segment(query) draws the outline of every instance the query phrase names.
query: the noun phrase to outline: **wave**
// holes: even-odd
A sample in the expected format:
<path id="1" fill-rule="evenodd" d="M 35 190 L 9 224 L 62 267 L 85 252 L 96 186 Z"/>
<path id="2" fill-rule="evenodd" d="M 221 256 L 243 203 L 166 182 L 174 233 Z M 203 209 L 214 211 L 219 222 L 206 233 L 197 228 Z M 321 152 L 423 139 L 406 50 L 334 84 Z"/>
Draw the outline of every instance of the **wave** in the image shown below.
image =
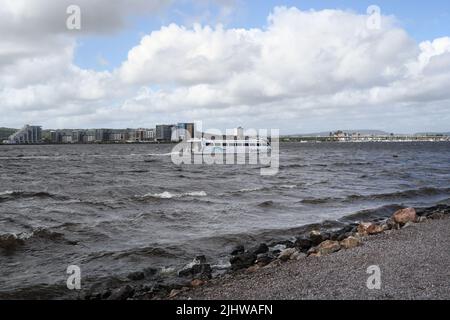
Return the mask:
<path id="1" fill-rule="evenodd" d="M 12 251 L 16 249 L 21 246 L 25 245 L 27 242 L 31 242 L 35 240 L 63 241 L 70 242 L 67 241 L 62 233 L 51 231 L 45 228 L 38 228 L 31 232 L 25 232 L 17 234 L 13 233 L 9 234 L 0 234 L 0 248 L 8 251 Z"/>
<path id="2" fill-rule="evenodd" d="M 388 200 L 409 199 L 418 197 L 435 196 L 441 195 L 450 194 L 450 188 L 441 188 L 425 187 L 427 188 L 413 189 L 404 191 L 400 191 L 391 193 L 387 193 L 364 195 L 353 194 L 343 198 L 335 197 L 309 198 L 301 200 L 300 203 L 307 204 L 324 204 L 328 203 L 337 202 L 350 203 L 358 201 L 377 201 Z"/>
<path id="3" fill-rule="evenodd" d="M 53 194 L 43 191 L 39 192 L 19 191 L 11 191 L 7 190 L 9 191 L 0 192 L 0 203 L 3 202 L 10 201 L 18 199 L 31 198 L 50 198 L 60 200 L 64 200 L 68 198 L 61 195 Z"/>
<path id="4" fill-rule="evenodd" d="M 161 193 L 146 194 L 142 196 L 136 196 L 137 198 L 144 199 L 171 199 L 175 198 L 194 197 L 206 197 L 207 193 L 204 191 L 198 191 L 183 193 L 173 193 L 166 191 Z"/>

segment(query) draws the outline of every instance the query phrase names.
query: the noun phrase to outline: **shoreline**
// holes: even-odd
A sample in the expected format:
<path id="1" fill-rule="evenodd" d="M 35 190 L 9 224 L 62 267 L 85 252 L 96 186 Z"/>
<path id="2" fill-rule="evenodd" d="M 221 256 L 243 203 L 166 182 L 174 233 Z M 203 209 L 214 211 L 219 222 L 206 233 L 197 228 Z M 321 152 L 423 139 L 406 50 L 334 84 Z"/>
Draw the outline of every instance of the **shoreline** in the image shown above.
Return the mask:
<path id="1" fill-rule="evenodd" d="M 428 211 L 414 222 L 407 222 L 402 227 L 398 226 L 385 230 L 374 228 L 371 235 L 359 228 L 364 234 L 354 235 L 361 243 L 351 248 L 342 248 L 336 252 L 324 250 L 318 255 L 317 250 L 304 255 L 293 253 L 286 259 L 277 259 L 265 266 L 254 265 L 242 270 L 207 281 L 194 283 L 190 288 L 173 289 L 167 298 L 179 300 L 191 299 L 196 300 L 301 300 L 319 299 L 334 300 L 348 299 L 352 300 L 367 299 L 385 300 L 408 299 L 450 299 L 450 253 L 448 249 L 450 244 L 450 217 L 448 208 L 440 213 Z M 369 277 L 368 268 L 374 265 L 380 268 L 381 289 L 368 289 L 367 282 Z M 374 226 L 382 226 L 383 224 L 370 223 Z"/>
<path id="2" fill-rule="evenodd" d="M 198 256 L 189 264 L 170 277 L 149 276 L 141 272 L 131 274 L 128 279 L 137 281 L 125 283 L 120 288 L 97 288 L 80 297 L 80 299 L 137 300 L 199 299 L 228 300 L 242 299 L 246 300 L 259 299 L 263 300 L 282 299 L 408 299 L 409 295 L 399 294 L 395 289 L 389 289 L 387 293 L 377 290 L 369 294 L 366 287 L 367 267 L 371 265 L 380 265 L 389 278 L 386 282 L 388 286 L 395 282 L 396 276 L 407 277 L 410 272 L 412 276 L 425 265 L 429 269 L 433 267 L 426 264 L 430 255 L 442 254 L 433 262 L 441 268 L 437 274 L 432 273 L 423 278 L 406 280 L 406 284 L 423 283 L 432 283 L 432 288 L 439 288 L 443 285 L 445 291 L 426 295 L 435 299 L 450 298 L 450 253 L 448 249 L 450 242 L 450 205 L 440 204 L 432 207 L 414 209 L 401 207 L 391 208 L 391 213 L 380 217 L 356 217 L 358 222 L 352 219 L 346 221 L 343 227 L 341 221 L 325 221 L 321 223 L 304 226 L 296 230 L 301 234 L 294 241 L 288 240 L 283 236 L 251 246 L 237 245 L 229 254 L 231 266 L 218 275 L 213 276 L 212 266 L 205 256 Z M 426 242 L 425 252 L 415 252 L 416 247 L 422 246 L 422 241 Z M 398 268 L 402 273 L 394 275 Z M 436 241 L 441 246 L 437 250 Z M 413 298 L 423 298 L 419 295 Z M 402 292 L 408 292 L 405 288 Z"/>

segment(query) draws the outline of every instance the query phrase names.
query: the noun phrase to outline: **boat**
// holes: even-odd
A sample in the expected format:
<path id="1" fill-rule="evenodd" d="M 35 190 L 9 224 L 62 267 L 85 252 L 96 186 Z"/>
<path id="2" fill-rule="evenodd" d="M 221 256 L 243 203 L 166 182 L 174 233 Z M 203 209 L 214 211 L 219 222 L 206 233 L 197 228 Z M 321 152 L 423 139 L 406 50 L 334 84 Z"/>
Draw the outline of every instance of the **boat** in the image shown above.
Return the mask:
<path id="1" fill-rule="evenodd" d="M 195 154 L 238 154 L 261 153 L 267 153 L 271 151 L 271 146 L 269 141 L 265 139 L 261 138 L 251 138 L 243 140 L 225 140 L 207 139 L 203 138 L 199 139 L 193 139 L 187 140 L 187 147 L 186 151 Z"/>

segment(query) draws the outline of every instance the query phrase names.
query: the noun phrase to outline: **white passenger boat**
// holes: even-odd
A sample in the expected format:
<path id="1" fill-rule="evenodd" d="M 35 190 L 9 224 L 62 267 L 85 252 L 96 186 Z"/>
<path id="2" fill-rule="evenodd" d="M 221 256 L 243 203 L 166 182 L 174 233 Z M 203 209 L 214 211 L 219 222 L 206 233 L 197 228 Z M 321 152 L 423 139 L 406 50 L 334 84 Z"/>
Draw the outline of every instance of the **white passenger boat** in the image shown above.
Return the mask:
<path id="1" fill-rule="evenodd" d="M 244 154 L 253 153 L 267 153 L 271 151 L 271 146 L 269 141 L 265 139 L 259 138 L 252 138 L 244 140 L 223 140 L 207 139 L 201 138 L 203 139 L 191 139 L 187 141 L 187 145 L 188 151 L 194 154 L 223 154 L 230 153 L 237 154 L 246 153 Z"/>

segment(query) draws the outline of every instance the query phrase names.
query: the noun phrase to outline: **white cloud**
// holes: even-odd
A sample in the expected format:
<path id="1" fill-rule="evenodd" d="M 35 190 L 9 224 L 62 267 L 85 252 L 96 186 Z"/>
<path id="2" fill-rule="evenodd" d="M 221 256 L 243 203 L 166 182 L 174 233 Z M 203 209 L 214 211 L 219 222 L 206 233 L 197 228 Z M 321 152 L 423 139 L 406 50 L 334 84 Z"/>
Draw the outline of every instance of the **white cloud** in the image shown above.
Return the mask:
<path id="1" fill-rule="evenodd" d="M 430 129 L 446 129 L 450 112 L 450 38 L 446 37 L 418 44 L 399 26 L 393 17 L 382 17 L 381 30 L 369 30 L 366 26 L 367 16 L 340 10 L 309 11 L 280 7 L 271 13 L 264 28 L 254 29 L 229 29 L 222 26 L 213 27 L 196 25 L 191 28 L 172 24 L 143 37 L 140 43 L 129 51 L 128 57 L 118 69 L 111 72 L 99 72 L 83 70 L 73 65 L 74 42 L 69 36 L 50 35 L 41 53 L 36 51 L 27 56 L 27 42 L 19 42 L 15 50 L 23 53 L 22 59 L 6 58 L 13 53 L 5 49 L 4 43 L 14 43 L 12 38 L 0 41 L 0 89 L 1 111 L 24 113 L 34 110 L 35 119 L 48 126 L 60 125 L 86 127 L 94 125 L 103 126 L 152 126 L 155 122 L 185 120 L 204 120 L 211 126 L 253 125 L 259 127 L 279 127 L 289 132 L 334 129 L 343 126 L 350 128 L 372 127 L 395 131 L 412 131 L 422 129 L 421 124 L 434 125 Z M 21 117 L 6 116 L 2 124 L 23 122 Z M 27 16 L 18 5 L 8 11 L 20 16 Z M 52 44 L 59 41 L 64 45 L 55 50 Z M 394 130 L 398 124 L 407 125 L 411 127 Z M 135 1 L 136 9 L 145 2 Z"/>

